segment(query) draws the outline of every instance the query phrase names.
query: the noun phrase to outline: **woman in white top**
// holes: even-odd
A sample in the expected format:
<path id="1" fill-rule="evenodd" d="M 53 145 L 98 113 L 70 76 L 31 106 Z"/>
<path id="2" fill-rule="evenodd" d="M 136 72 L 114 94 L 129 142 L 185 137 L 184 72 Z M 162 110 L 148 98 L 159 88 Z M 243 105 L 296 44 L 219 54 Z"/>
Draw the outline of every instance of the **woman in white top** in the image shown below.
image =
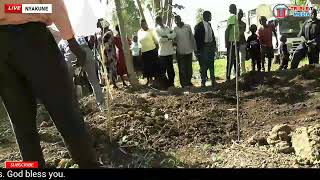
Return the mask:
<path id="1" fill-rule="evenodd" d="M 156 35 L 154 31 L 148 28 L 148 26 L 146 22 L 146 20 L 142 19 L 141 22 L 141 28 L 138 33 L 138 42 L 140 43 L 141 47 L 142 58 L 144 66 L 143 69 L 143 76 L 148 79 L 147 85 L 149 84 L 150 80 L 154 77 L 158 76 L 159 74 L 158 55 L 158 43 L 156 39 Z"/>

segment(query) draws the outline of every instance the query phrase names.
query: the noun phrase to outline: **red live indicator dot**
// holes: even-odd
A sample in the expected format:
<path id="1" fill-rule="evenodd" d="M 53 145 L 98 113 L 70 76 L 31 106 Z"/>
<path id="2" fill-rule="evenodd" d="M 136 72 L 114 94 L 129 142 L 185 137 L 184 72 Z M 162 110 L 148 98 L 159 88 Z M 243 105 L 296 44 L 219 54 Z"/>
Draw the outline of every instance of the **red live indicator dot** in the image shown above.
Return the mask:
<path id="1" fill-rule="evenodd" d="M 10 169 L 34 169 L 38 168 L 39 164 L 38 166 L 38 162 L 22 161 L 23 162 L 11 161 L 6 161 L 5 164 L 5 168 Z"/>
<path id="2" fill-rule="evenodd" d="M 22 13 L 22 4 L 5 4 L 5 13 Z"/>

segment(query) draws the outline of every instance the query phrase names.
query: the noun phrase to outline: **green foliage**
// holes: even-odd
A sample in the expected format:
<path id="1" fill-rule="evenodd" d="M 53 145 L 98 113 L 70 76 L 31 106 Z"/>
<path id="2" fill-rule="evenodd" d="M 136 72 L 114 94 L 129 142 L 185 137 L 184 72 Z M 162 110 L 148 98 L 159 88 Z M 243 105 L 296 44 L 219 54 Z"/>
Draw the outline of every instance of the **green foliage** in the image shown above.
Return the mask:
<path id="1" fill-rule="evenodd" d="M 307 0 L 291 0 L 292 5 L 293 4 L 302 5 L 306 5 Z"/>
<path id="2" fill-rule="evenodd" d="M 203 21 L 203 15 L 204 9 L 200 8 L 198 8 L 196 14 L 196 22 L 198 23 L 202 21 Z"/>
<path id="3" fill-rule="evenodd" d="M 129 38 L 133 37 L 131 36 L 137 33 L 137 32 L 140 28 L 140 18 L 139 11 L 135 4 L 134 0 L 121 0 L 122 2 L 122 7 L 121 7 L 125 25 L 125 29 Z M 113 28 L 112 29 L 118 24 L 117 14 L 115 9 L 113 10 L 112 19 L 112 24 Z"/>

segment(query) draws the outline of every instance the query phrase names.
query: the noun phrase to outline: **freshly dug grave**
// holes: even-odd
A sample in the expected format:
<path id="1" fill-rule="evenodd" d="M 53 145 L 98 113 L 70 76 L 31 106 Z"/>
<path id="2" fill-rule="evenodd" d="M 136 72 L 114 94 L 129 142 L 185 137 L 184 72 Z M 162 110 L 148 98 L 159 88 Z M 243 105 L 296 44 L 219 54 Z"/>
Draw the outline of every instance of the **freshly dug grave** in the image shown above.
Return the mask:
<path id="1" fill-rule="evenodd" d="M 320 123 L 320 112 L 318 107 L 320 100 L 320 70 L 311 66 L 307 66 L 298 70 L 267 73 L 252 72 L 245 75 L 240 82 L 240 104 L 241 140 L 239 144 L 233 142 L 237 137 L 235 81 L 218 84 L 215 88 L 195 88 L 183 89 L 171 88 L 167 91 L 159 91 L 147 87 L 112 90 L 113 99 L 111 103 L 111 119 L 108 119 L 107 112 L 102 113 L 98 111 L 93 96 L 81 99 L 81 109 L 94 140 L 94 145 L 98 152 L 100 161 L 108 167 L 311 167 L 317 167 L 318 164 L 300 163 L 293 147 L 290 134 L 300 127 L 308 127 Z M 54 167 L 65 165 L 65 160 L 60 164 L 61 160 L 70 158 L 62 141 L 42 106 L 39 110 L 39 126 L 45 157 Z M 12 133 L 9 129 L 2 137 L 7 140 L 7 146 L 0 151 L 0 161 L 19 159 L 18 151 L 12 140 Z M 278 124 L 286 124 L 292 129 L 287 135 L 280 131 L 271 131 Z M 270 132 L 276 133 L 273 138 L 268 138 Z M 66 167 L 73 166 L 70 162 Z M 0 125 L 7 129 L 9 126 Z M 2 120 L 0 124 L 6 124 Z M 258 134 L 262 136 L 253 137 Z"/>

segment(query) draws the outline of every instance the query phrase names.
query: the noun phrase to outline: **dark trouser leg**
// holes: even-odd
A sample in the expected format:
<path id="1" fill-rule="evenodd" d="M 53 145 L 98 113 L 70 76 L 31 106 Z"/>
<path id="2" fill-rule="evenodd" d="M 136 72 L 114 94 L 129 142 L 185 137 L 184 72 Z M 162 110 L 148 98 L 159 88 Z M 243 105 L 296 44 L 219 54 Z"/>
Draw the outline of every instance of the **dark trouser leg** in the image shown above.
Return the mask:
<path id="1" fill-rule="evenodd" d="M 31 89 L 30 85 L 25 77 L 21 76 L 15 71 L 14 67 L 10 66 L 9 63 L 13 60 L 8 56 L 13 49 L 10 43 L 12 42 L 11 35 L 8 30 L 4 29 L 2 29 L 0 25 L 0 47 L 1 51 L 0 56 L 0 96 L 10 118 L 22 158 L 25 161 L 39 161 L 39 167 L 42 168 L 46 165 L 44 159 L 41 149 L 39 135 L 37 131 L 36 119 L 37 109 L 37 104 L 35 98 Z M 20 59 L 20 61 L 27 61 L 27 59 Z"/>
<path id="2" fill-rule="evenodd" d="M 236 59 L 235 54 L 236 56 L 235 52 L 235 48 L 234 43 L 230 43 L 230 45 L 228 49 L 227 50 L 228 55 L 227 60 L 227 80 L 230 80 L 232 68 L 234 65 L 234 68 L 236 68 L 235 57 Z"/>
<path id="3" fill-rule="evenodd" d="M 166 76 L 167 62 L 166 63 L 167 59 L 166 56 L 160 56 L 159 59 L 159 68 L 161 76 Z"/>
<path id="4" fill-rule="evenodd" d="M 10 42 L 2 42 L 5 44 L 9 44 L 10 50 L 12 55 L 8 61 L 9 65 L 14 68 L 15 72 L 20 74 L 27 79 L 28 82 L 32 89 L 33 94 L 41 100 L 45 106 L 56 126 L 63 138 L 73 159 L 79 164 L 80 168 L 93 168 L 97 167 L 97 161 L 96 156 L 91 139 L 85 128 L 84 121 L 79 108 L 71 78 L 68 75 L 66 63 L 57 46 L 51 33 L 47 30 L 45 26 L 41 26 L 37 24 L 31 24 L 17 32 L 10 32 Z M 33 150 L 38 151 L 38 146 L 33 144 Z M 18 53 L 13 50 L 19 50 Z M 37 33 L 37 37 L 33 35 Z"/>
<path id="5" fill-rule="evenodd" d="M 319 64 L 319 52 L 318 48 L 314 47 L 313 48 L 309 48 L 308 53 L 309 64 Z"/>
<path id="6" fill-rule="evenodd" d="M 288 64 L 289 58 L 287 57 L 282 57 L 281 60 L 281 64 L 279 69 L 282 70 L 283 69 L 287 69 L 288 68 Z"/>
<path id="7" fill-rule="evenodd" d="M 252 67 L 252 71 L 255 71 L 256 64 L 257 60 L 253 57 L 252 58 L 252 65 L 251 63 Z"/>
<path id="8" fill-rule="evenodd" d="M 272 58 L 268 58 L 268 72 L 272 71 L 271 70 L 272 60 Z"/>
<path id="9" fill-rule="evenodd" d="M 185 63 L 185 59 L 184 57 L 186 56 L 177 54 L 177 60 L 178 64 L 179 74 L 180 85 L 183 87 L 187 86 L 186 85 L 186 76 Z"/>
<path id="10" fill-rule="evenodd" d="M 259 56 L 257 56 L 256 59 L 257 68 L 260 73 L 261 71 L 261 57 Z"/>
<path id="11" fill-rule="evenodd" d="M 236 72 L 237 70 L 236 69 L 238 64 L 238 78 L 239 77 L 241 72 L 240 65 L 241 61 L 240 63 L 240 56 L 239 47 L 237 44 L 236 48 L 234 60 L 234 74 L 237 74 Z M 238 63 L 237 65 L 237 61 L 238 59 Z"/>
<path id="12" fill-rule="evenodd" d="M 214 70 L 215 66 L 214 68 L 215 58 L 215 54 L 214 47 L 205 47 L 208 55 L 208 60 L 207 58 L 208 64 L 208 68 L 210 72 L 210 77 L 211 81 L 215 81 L 215 70 L 214 72 L 215 68 Z"/>
<path id="13" fill-rule="evenodd" d="M 186 74 L 186 82 L 188 86 L 191 86 L 192 85 L 191 81 L 193 73 L 192 61 L 193 55 L 192 57 L 192 53 L 184 56 L 186 57 L 185 60 L 186 61 L 185 64 L 186 67 L 185 68 L 187 73 Z"/>
<path id="14" fill-rule="evenodd" d="M 291 62 L 291 69 L 295 69 L 298 68 L 299 64 L 302 59 L 306 57 L 308 50 L 308 49 L 304 44 L 300 44 L 295 51 Z"/>
<path id="15" fill-rule="evenodd" d="M 172 85 L 174 85 L 175 73 L 173 63 L 173 56 L 171 55 L 169 56 L 167 56 L 166 65 L 166 69 L 168 77 L 168 78 L 170 85 L 174 86 Z"/>
<path id="16" fill-rule="evenodd" d="M 24 161 L 38 161 L 40 168 L 45 168 L 45 161 L 41 150 L 40 143 L 40 139 L 37 130 L 36 120 L 37 108 L 36 102 L 30 87 L 28 85 L 27 81 L 21 77 L 18 77 L 16 73 L 7 66 L 1 56 L 0 67 L 0 82 L 1 80 L 0 96 L 1 96 L 11 121 L 12 125 L 20 151 L 21 156 Z"/>
<path id="17" fill-rule="evenodd" d="M 231 51 L 230 47 L 227 47 L 227 57 L 226 72 L 226 79 L 229 80 L 230 80 L 229 66 L 231 58 L 230 57 L 230 51 Z"/>
<path id="18" fill-rule="evenodd" d="M 200 51 L 200 60 L 199 58 L 200 66 L 201 82 L 203 84 L 205 84 L 207 80 L 207 72 L 209 67 L 208 58 L 208 53 L 206 49 L 207 48 L 202 48 Z"/>

